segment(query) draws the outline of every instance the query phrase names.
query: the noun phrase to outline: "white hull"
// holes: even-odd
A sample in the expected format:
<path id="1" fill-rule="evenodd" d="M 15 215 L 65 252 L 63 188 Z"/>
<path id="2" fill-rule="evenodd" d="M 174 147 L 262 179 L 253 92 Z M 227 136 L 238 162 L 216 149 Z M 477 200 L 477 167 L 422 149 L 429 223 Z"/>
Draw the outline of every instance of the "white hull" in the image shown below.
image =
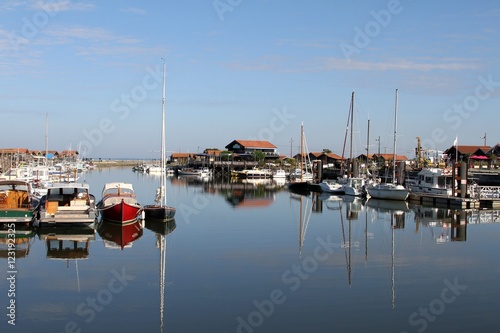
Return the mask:
<path id="1" fill-rule="evenodd" d="M 366 194 L 364 189 L 365 183 L 365 179 L 363 178 L 348 178 L 347 177 L 346 182 L 343 186 L 345 194 L 345 195 L 354 196 L 363 196 Z"/>
<path id="2" fill-rule="evenodd" d="M 370 197 L 378 199 L 393 200 L 405 201 L 409 195 L 409 191 L 401 185 L 387 184 L 376 184 L 368 187 L 367 191 Z"/>
<path id="3" fill-rule="evenodd" d="M 345 192 L 344 185 L 341 184 L 333 181 L 323 181 L 319 183 L 319 185 L 322 191 L 328 193 L 335 193 L 340 194 Z"/>
<path id="4" fill-rule="evenodd" d="M 446 196 L 452 196 L 452 189 L 454 182 L 453 178 L 449 172 L 445 174 L 445 170 L 437 168 L 427 168 L 421 170 L 418 175 L 413 186 L 411 188 L 411 192 L 417 194 L 426 194 Z"/>

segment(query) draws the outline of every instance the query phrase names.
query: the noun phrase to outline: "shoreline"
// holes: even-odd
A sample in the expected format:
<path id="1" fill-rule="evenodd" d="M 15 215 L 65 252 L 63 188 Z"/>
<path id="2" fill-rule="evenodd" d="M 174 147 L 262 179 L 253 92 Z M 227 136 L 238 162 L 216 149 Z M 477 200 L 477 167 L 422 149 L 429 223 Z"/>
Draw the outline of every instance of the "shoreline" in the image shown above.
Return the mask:
<path id="1" fill-rule="evenodd" d="M 95 167 L 95 168 L 112 167 L 123 167 L 127 166 L 131 167 L 140 164 L 140 161 L 136 160 L 107 160 L 103 161 L 94 161 L 92 162 Z"/>

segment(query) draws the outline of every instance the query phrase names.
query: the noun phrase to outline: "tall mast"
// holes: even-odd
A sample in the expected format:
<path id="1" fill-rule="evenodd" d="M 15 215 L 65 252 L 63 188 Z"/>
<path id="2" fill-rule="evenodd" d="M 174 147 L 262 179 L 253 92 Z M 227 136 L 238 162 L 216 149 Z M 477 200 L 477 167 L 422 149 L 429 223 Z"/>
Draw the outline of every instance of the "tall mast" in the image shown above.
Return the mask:
<path id="1" fill-rule="evenodd" d="M 350 169 L 349 167 L 350 177 L 352 177 L 353 176 L 354 170 L 353 171 L 354 166 L 352 158 L 353 158 L 353 124 L 354 104 L 354 90 L 352 93 L 351 101 L 351 105 L 350 132 L 350 153 L 349 157 Z"/>
<path id="2" fill-rule="evenodd" d="M 163 88 L 162 97 L 162 116 L 161 139 L 161 164 L 160 162 L 161 170 L 160 176 L 161 178 L 161 204 L 162 206 L 166 205 L 166 181 L 165 172 L 166 174 L 165 165 L 165 108 L 165 92 L 166 70 L 166 63 L 164 59 L 163 66 L 163 85 L 162 90 Z"/>
<path id="3" fill-rule="evenodd" d="M 393 163 L 392 178 L 392 182 L 396 184 L 395 174 L 396 174 L 395 170 L 396 166 L 396 150 L 397 130 L 397 120 L 398 100 L 398 89 L 396 89 L 395 104 L 395 109 L 394 126 L 394 130 L 393 157 Z"/>
<path id="4" fill-rule="evenodd" d="M 303 121 L 301 124 L 301 140 L 300 145 L 301 163 L 301 181 L 303 181 L 303 173 L 306 172 L 302 169 L 304 169 L 304 138 Z"/>
<path id="5" fill-rule="evenodd" d="M 48 166 L 48 113 L 46 113 L 45 130 L 45 165 Z"/>
<path id="6" fill-rule="evenodd" d="M 369 154 L 370 136 L 370 119 L 368 119 L 367 134 L 367 145 L 366 149 L 367 155 L 367 163 L 366 167 L 368 172 L 369 172 Z"/>

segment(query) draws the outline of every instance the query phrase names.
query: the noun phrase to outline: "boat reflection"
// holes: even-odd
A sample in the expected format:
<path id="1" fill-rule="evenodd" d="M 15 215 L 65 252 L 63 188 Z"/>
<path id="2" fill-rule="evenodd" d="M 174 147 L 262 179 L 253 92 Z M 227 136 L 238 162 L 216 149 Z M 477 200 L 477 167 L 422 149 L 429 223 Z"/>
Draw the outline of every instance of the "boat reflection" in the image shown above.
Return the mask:
<path id="1" fill-rule="evenodd" d="M 117 223 L 102 219 L 97 226 L 97 232 L 103 240 L 105 248 L 116 249 L 121 249 L 130 248 L 133 244 L 133 242 L 140 238 L 143 234 L 143 221 L 137 219 L 127 224 Z"/>
<path id="2" fill-rule="evenodd" d="M 418 231 L 421 226 L 426 227 L 431 231 L 431 236 L 438 245 L 452 241 L 466 241 L 467 235 L 467 225 L 473 212 L 469 210 L 459 210 L 439 208 L 424 206 L 414 206 L 413 209 L 415 215 L 416 231 Z"/>
<path id="3" fill-rule="evenodd" d="M 256 179 L 254 180 L 246 180 L 224 184 L 212 185 L 210 189 L 211 191 L 216 190 L 220 192 L 225 198 L 228 203 L 235 208 L 261 208 L 270 206 L 275 200 L 277 190 L 279 189 L 271 179 Z"/>
<path id="4" fill-rule="evenodd" d="M 165 222 L 161 222 L 154 220 L 149 220 L 145 219 L 145 227 L 151 231 L 155 232 L 156 246 L 160 252 L 160 261 L 159 265 L 160 277 L 159 283 L 160 299 L 160 332 L 162 333 L 164 330 L 164 319 L 165 297 L 165 291 L 166 259 L 166 237 L 174 231 L 176 227 L 175 219 Z"/>
<path id="5" fill-rule="evenodd" d="M 21 225 L 17 224 L 15 226 L 11 223 L 2 223 L 0 226 L 0 258 L 13 258 L 12 253 L 13 251 L 15 255 L 15 259 L 23 258 L 29 255 L 31 245 L 35 235 L 34 229 L 30 226 Z"/>
<path id="6" fill-rule="evenodd" d="M 145 228 L 148 229 L 157 234 L 163 235 L 167 235 L 174 231 L 176 227 L 176 224 L 175 219 L 170 220 L 165 222 L 157 220 L 151 219 L 147 219 L 147 218 L 143 221 L 145 221 Z"/>
<path id="7" fill-rule="evenodd" d="M 73 260 L 80 259 L 87 259 L 89 255 L 89 247 L 91 241 L 95 240 L 95 232 L 94 228 L 87 226 L 73 226 L 63 227 L 59 226 L 57 227 L 46 227 L 38 229 L 38 235 L 39 239 L 45 241 L 46 247 L 46 257 L 49 259 Z"/>

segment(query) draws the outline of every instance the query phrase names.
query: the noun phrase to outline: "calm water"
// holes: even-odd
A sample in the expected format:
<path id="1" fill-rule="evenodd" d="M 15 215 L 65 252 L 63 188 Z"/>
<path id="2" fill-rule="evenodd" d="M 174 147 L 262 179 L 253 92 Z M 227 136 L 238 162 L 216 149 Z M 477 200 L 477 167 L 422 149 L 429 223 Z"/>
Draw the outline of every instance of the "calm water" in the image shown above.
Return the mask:
<path id="1" fill-rule="evenodd" d="M 500 259 L 500 222 L 498 212 L 458 212 L 420 207 L 389 207 L 383 202 L 351 202 L 334 197 L 295 196 L 286 191 L 270 191 L 249 184 L 214 186 L 177 179 L 168 183 L 169 203 L 177 208 L 176 220 L 166 225 L 132 226 L 132 242 L 121 248 L 120 229 L 101 224 L 96 232 L 83 229 L 55 230 L 51 236 L 66 240 L 61 248 L 46 243 L 47 232 L 33 236 L 24 252 L 19 244 L 16 264 L 15 297 L 9 297 L 8 262 L 4 255 L 0 260 L 2 275 L 0 286 L 2 315 L 1 332 L 265 332 L 498 332 Z M 93 171 L 84 175 L 97 199 L 105 182 L 122 181 L 133 183 L 143 204 L 152 203 L 158 179 L 152 176 L 134 173 L 128 168 Z M 16 326 L 8 325 L 9 302 L 14 298 L 16 306 Z M 74 239 L 80 239 L 80 248 L 63 249 Z"/>

